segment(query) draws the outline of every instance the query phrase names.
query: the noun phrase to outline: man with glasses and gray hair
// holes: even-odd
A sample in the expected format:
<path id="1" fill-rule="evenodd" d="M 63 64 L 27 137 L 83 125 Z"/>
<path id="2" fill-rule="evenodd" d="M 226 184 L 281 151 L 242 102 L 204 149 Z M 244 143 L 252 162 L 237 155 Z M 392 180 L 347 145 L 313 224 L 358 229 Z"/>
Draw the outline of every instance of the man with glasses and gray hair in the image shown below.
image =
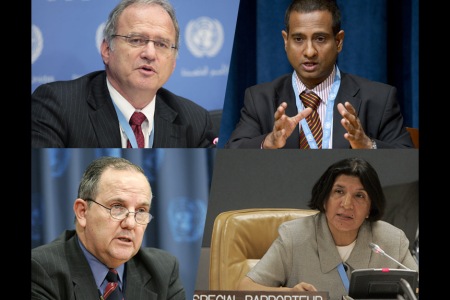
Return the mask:
<path id="1" fill-rule="evenodd" d="M 31 283 L 32 299 L 153 299 L 157 300 L 170 299 L 186 299 L 184 288 L 180 280 L 178 260 L 167 252 L 153 248 L 140 248 L 146 227 L 153 217 L 149 213 L 152 197 L 151 188 L 142 168 L 122 158 L 102 157 L 93 161 L 85 171 L 79 185 L 78 196 L 74 204 L 76 230 L 67 230 L 51 243 L 32 249 L 32 276 Z"/>
<path id="2" fill-rule="evenodd" d="M 178 54 L 180 31 L 173 7 L 167 0 L 122 0 L 110 13 L 104 29 L 104 39 L 101 45 L 101 54 L 105 67 L 105 71 L 96 71 L 74 80 L 53 82 L 39 86 L 32 95 L 32 147 L 39 148 L 132 148 L 196 148 L 213 147 L 206 137 L 206 133 L 213 128 L 208 111 L 191 101 L 162 88 L 174 71 Z"/>

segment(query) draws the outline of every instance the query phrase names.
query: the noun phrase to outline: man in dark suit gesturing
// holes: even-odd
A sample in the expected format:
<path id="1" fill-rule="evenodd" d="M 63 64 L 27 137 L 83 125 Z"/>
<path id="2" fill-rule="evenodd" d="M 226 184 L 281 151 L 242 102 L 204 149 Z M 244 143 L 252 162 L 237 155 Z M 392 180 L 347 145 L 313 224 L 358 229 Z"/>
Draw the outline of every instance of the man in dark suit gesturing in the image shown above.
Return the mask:
<path id="1" fill-rule="evenodd" d="M 101 54 L 106 70 L 93 72 L 75 80 L 45 84 L 37 88 L 32 96 L 32 147 L 103 148 L 147 148 L 151 147 L 168 148 L 200 148 L 213 146 L 206 138 L 206 132 L 212 128 L 210 117 L 206 110 L 189 100 L 178 96 L 162 88 L 174 70 L 178 53 L 180 31 L 173 7 L 167 0 L 122 0 L 111 12 L 104 28 L 104 39 L 101 45 Z"/>
<path id="2" fill-rule="evenodd" d="M 289 148 L 344 148 L 362 149 L 391 148 L 414 148 L 410 133 L 405 129 L 396 96 L 396 88 L 384 84 L 375 82 L 353 75 L 341 72 L 335 62 L 343 47 L 344 31 L 340 29 L 341 17 L 339 8 L 334 0 L 294 0 L 287 9 L 285 17 L 286 31 L 282 31 L 287 57 L 294 70 L 293 74 L 286 74 L 268 83 L 264 83 L 248 88 L 245 93 L 244 107 L 241 111 L 241 118 L 224 148 L 262 148 L 266 149 Z"/>
<path id="3" fill-rule="evenodd" d="M 76 230 L 67 230 L 51 243 L 33 249 L 31 260 L 32 271 L 31 286 L 32 299 L 125 299 L 182 300 L 186 298 L 184 289 L 179 277 L 178 260 L 167 252 L 153 248 L 140 248 L 146 227 L 153 217 L 149 213 L 152 197 L 151 188 L 142 168 L 122 158 L 102 157 L 92 162 L 84 173 L 79 186 L 78 197 L 74 204 Z"/>

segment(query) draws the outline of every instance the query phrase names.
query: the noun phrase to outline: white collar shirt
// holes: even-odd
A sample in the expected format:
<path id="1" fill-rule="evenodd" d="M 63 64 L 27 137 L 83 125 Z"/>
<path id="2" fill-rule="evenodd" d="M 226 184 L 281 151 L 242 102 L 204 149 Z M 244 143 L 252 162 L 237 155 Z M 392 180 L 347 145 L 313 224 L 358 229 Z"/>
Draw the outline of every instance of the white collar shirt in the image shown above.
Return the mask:
<path id="1" fill-rule="evenodd" d="M 321 100 L 317 109 L 317 110 L 322 127 L 323 128 L 325 119 L 328 100 L 329 95 L 335 78 L 336 72 L 336 67 L 334 64 L 331 74 L 321 83 L 315 87 L 311 90 L 306 87 L 301 81 L 298 77 L 295 71 L 295 76 L 297 84 L 299 95 L 304 91 L 307 92 L 312 91 L 318 95 Z M 331 121 L 331 129 L 330 135 L 329 148 L 332 149 L 333 131 L 333 118 Z M 301 105 L 302 106 L 299 111 L 306 109 L 305 108 L 302 102 Z M 299 125 L 299 130 L 301 130 L 301 122 Z"/>
<path id="2" fill-rule="evenodd" d="M 128 122 L 134 112 L 141 112 L 146 116 L 146 120 L 141 124 L 141 128 L 143 133 L 144 139 L 145 148 L 149 148 L 149 136 L 153 129 L 156 95 L 154 97 L 148 105 L 142 109 L 136 109 L 114 88 L 111 84 L 107 77 L 107 86 L 112 99 L 124 116 Z M 122 148 L 127 148 L 127 144 L 128 138 L 125 132 L 120 123 L 119 124 L 121 135 L 121 140 Z"/>

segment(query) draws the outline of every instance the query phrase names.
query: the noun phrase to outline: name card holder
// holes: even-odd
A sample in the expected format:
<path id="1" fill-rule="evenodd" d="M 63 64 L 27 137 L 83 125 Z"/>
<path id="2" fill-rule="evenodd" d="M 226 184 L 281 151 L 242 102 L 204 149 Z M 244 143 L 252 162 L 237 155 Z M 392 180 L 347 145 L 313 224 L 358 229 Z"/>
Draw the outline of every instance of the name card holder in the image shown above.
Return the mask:
<path id="1" fill-rule="evenodd" d="M 206 290 L 208 291 L 195 290 L 193 300 L 328 300 L 329 296 L 329 292 L 319 291 L 315 292 L 311 291 L 249 291 L 217 290 Z"/>

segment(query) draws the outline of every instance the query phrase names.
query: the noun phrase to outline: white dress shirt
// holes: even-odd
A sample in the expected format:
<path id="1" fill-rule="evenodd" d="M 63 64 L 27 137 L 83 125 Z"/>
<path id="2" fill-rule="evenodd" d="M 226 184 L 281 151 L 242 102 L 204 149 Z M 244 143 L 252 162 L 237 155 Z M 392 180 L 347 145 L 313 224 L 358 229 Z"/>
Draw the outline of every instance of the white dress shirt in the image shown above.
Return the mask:
<path id="1" fill-rule="evenodd" d="M 326 114 L 326 110 L 328 101 L 328 97 L 330 93 L 335 77 L 336 73 L 336 68 L 334 64 L 332 73 L 321 83 L 315 87 L 310 91 L 301 81 L 298 77 L 295 71 L 295 76 L 297 84 L 299 95 L 304 91 L 307 92 L 312 91 L 318 95 L 321 100 L 317 109 L 317 110 L 322 127 L 323 129 Z M 332 114 L 331 124 L 331 128 L 329 146 L 331 150 L 332 148 L 333 126 L 333 116 Z M 306 109 L 305 108 L 302 102 L 299 111 Z M 301 123 L 299 123 L 299 130 L 301 130 Z"/>
<path id="2" fill-rule="evenodd" d="M 149 148 L 149 137 L 151 132 L 153 128 L 153 124 L 155 108 L 155 104 L 156 94 L 148 105 L 142 109 L 135 109 L 116 89 L 112 86 L 107 77 L 107 86 L 112 99 L 124 116 L 128 122 L 134 112 L 141 112 L 146 116 L 146 120 L 141 124 L 141 128 L 143 133 L 144 138 L 145 148 Z M 127 148 L 127 144 L 128 138 L 125 132 L 120 123 L 119 124 L 121 134 L 121 138 L 122 148 Z"/>

